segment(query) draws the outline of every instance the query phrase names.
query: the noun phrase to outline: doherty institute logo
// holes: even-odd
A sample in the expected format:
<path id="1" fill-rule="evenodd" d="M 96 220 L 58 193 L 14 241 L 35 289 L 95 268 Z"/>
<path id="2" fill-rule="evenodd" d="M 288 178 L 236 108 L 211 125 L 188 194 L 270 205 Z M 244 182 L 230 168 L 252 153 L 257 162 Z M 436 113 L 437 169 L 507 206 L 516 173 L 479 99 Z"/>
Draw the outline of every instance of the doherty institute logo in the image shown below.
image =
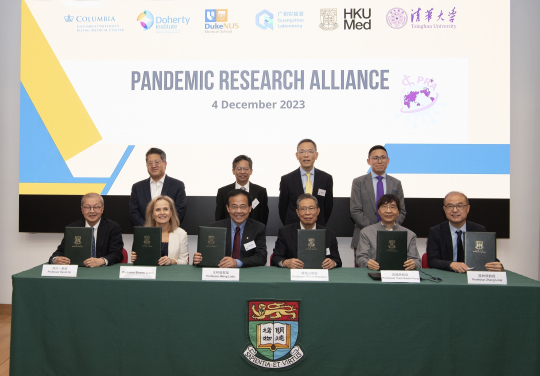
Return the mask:
<path id="1" fill-rule="evenodd" d="M 232 33 L 234 29 L 239 29 L 239 23 L 230 22 L 228 11 L 227 9 L 205 9 L 205 33 Z"/>
<path id="2" fill-rule="evenodd" d="M 247 330 L 248 344 L 243 353 L 244 358 L 255 367 L 262 369 L 282 369 L 292 367 L 306 355 L 298 342 L 300 337 L 300 328 L 299 324 L 300 314 L 300 301 L 253 300 L 247 302 L 247 311 L 248 315 Z"/>
<path id="3" fill-rule="evenodd" d="M 144 11 L 138 15 L 137 20 L 140 24 L 143 29 L 148 30 L 153 26 L 154 22 L 154 18 L 153 14 L 149 11 L 146 10 Z"/>

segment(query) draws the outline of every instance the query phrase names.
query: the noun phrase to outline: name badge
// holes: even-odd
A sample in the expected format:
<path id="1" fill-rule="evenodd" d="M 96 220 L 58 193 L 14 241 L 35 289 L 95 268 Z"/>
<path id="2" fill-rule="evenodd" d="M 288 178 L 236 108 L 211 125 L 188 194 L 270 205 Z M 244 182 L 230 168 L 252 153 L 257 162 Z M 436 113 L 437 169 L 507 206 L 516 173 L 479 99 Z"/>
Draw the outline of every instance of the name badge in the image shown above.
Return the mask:
<path id="1" fill-rule="evenodd" d="M 157 274 L 156 268 L 158 267 L 130 266 L 121 266 L 120 269 L 119 279 L 156 279 L 156 272 Z"/>
<path id="2" fill-rule="evenodd" d="M 329 275 L 327 269 L 291 269 L 291 281 L 329 281 Z"/>
<path id="3" fill-rule="evenodd" d="M 202 268 L 202 281 L 239 281 L 240 269 L 236 268 Z"/>
<path id="4" fill-rule="evenodd" d="M 250 242 L 244 244 L 244 246 L 246 250 L 246 251 L 250 250 L 257 247 L 256 246 L 256 245 L 254 241 L 250 241 Z"/>
<path id="5" fill-rule="evenodd" d="M 254 209 L 258 206 L 260 202 L 259 203 L 258 199 L 255 198 L 252 202 L 252 209 Z"/>
<path id="6" fill-rule="evenodd" d="M 42 270 L 41 276 L 67 277 L 76 277 L 77 275 L 78 265 L 66 265 L 48 264 L 44 264 Z"/>
<path id="7" fill-rule="evenodd" d="M 396 271 L 388 270 L 382 271 L 381 272 L 381 282 L 406 283 L 420 283 L 419 271 L 404 271 L 394 270 Z"/>
<path id="8" fill-rule="evenodd" d="M 501 272 L 479 271 L 468 271 L 467 274 L 468 284 L 478 284 L 501 285 L 507 285 L 507 277 L 506 272 Z"/>
<path id="9" fill-rule="evenodd" d="M 319 189 L 318 194 L 320 196 L 325 196 L 326 192 L 327 191 L 323 189 Z"/>

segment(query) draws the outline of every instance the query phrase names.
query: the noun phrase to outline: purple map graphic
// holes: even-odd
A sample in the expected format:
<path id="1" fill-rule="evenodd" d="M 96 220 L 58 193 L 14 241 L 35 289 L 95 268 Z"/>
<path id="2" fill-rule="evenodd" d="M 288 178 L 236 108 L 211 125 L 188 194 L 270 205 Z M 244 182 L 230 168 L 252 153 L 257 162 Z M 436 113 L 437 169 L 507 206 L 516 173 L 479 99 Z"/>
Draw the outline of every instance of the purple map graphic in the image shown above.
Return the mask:
<path id="1" fill-rule="evenodd" d="M 403 106 L 400 112 L 405 112 L 410 113 L 425 110 L 435 104 L 438 98 L 438 93 L 432 93 L 429 87 L 413 87 L 408 90 L 406 90 L 403 96 Z"/>

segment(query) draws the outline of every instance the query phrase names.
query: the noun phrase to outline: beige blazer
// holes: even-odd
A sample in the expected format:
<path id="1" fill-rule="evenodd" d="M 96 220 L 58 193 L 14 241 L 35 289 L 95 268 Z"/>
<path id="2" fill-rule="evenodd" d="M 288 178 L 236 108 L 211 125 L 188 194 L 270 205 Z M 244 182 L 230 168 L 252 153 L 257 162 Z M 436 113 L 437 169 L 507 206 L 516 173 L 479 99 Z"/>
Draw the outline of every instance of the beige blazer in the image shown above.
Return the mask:
<path id="1" fill-rule="evenodd" d="M 175 231 L 169 234 L 169 246 L 168 257 L 176 260 L 177 264 L 187 265 L 189 261 L 188 246 L 188 236 L 186 232 L 181 228 L 177 228 Z"/>

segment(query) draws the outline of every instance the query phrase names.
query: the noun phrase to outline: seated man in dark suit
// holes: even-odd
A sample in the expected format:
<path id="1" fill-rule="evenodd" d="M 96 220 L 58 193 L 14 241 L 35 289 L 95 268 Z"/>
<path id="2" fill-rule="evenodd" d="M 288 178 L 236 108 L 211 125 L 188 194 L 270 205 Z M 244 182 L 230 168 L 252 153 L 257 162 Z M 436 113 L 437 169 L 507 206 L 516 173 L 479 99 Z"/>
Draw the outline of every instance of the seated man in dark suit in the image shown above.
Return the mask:
<path id="1" fill-rule="evenodd" d="M 296 202 L 298 197 L 305 193 L 311 194 L 317 198 L 320 210 L 320 215 L 318 216 L 317 223 L 324 226 L 329 220 L 333 206 L 333 181 L 332 176 L 325 172 L 314 168 L 314 164 L 318 157 L 317 147 L 314 141 L 309 139 L 305 139 L 300 141 L 297 147 L 296 157 L 300 163 L 300 168 L 295 170 L 288 174 L 281 177 L 279 201 L 279 215 L 282 223 L 285 225 L 298 222 L 298 217 L 296 211 Z"/>
<path id="2" fill-rule="evenodd" d="M 317 219 L 320 212 L 319 204 L 316 197 L 310 194 L 301 194 L 296 201 L 296 211 L 299 221 L 283 227 L 279 230 L 272 258 L 272 265 L 280 267 L 284 267 L 292 269 L 299 269 L 303 268 L 303 262 L 297 258 L 297 246 L 298 230 L 303 229 L 326 229 L 326 245 L 327 255 L 322 265 L 323 269 L 330 269 L 342 266 L 342 262 L 339 253 L 337 239 L 335 233 L 331 230 L 317 223 Z"/>
<path id="3" fill-rule="evenodd" d="M 266 234 L 266 226 L 259 222 L 248 217 L 252 209 L 252 199 L 250 194 L 243 190 L 235 189 L 228 193 L 227 208 L 230 218 L 215 222 L 210 225 L 213 227 L 220 227 L 227 228 L 226 249 L 226 256 L 220 261 L 219 268 L 228 268 L 262 266 L 266 265 L 267 259 Z M 201 253 L 195 252 L 193 259 L 193 264 L 197 266 L 203 259 Z"/>
<path id="4" fill-rule="evenodd" d="M 426 251 L 430 268 L 442 269 L 462 273 L 467 272 L 469 268 L 464 262 L 463 233 L 467 231 L 476 232 L 485 232 L 486 230 L 484 226 L 466 220 L 470 207 L 468 199 L 466 195 L 460 192 L 453 191 L 447 194 L 444 199 L 444 210 L 448 221 L 443 222 L 429 229 Z M 501 263 L 497 261 L 488 263 L 485 266 L 488 271 L 503 271 L 503 267 Z"/>
<path id="5" fill-rule="evenodd" d="M 123 258 L 123 242 L 120 225 L 102 216 L 104 209 L 104 200 L 98 193 L 89 193 L 84 195 L 81 201 L 81 210 L 84 218 L 72 223 L 67 227 L 92 227 L 94 239 L 92 250 L 93 256 L 84 261 L 85 267 L 98 267 L 104 265 L 111 265 L 121 262 Z M 64 238 L 61 243 L 50 258 L 49 263 L 53 264 L 70 265 L 70 259 L 64 256 Z"/>
<path id="6" fill-rule="evenodd" d="M 269 211 L 268 206 L 268 198 L 266 189 L 249 181 L 252 171 L 252 159 L 245 155 L 240 155 L 234 159 L 232 164 L 233 168 L 232 171 L 236 178 L 236 182 L 226 186 L 219 188 L 216 198 L 216 203 L 215 220 L 218 221 L 230 217 L 229 213 L 226 209 L 228 193 L 235 189 L 241 189 L 247 191 L 252 197 L 252 209 L 248 217 L 266 225 L 268 220 Z"/>
<path id="7" fill-rule="evenodd" d="M 184 183 L 165 174 L 167 164 L 165 151 L 157 148 L 150 148 L 146 154 L 146 160 L 147 168 L 150 178 L 138 182 L 133 185 L 129 203 L 130 219 L 134 226 L 144 226 L 146 209 L 149 202 L 154 198 L 160 195 L 165 195 L 170 197 L 174 202 L 180 222 L 182 223 L 186 212 L 187 202 Z"/>

